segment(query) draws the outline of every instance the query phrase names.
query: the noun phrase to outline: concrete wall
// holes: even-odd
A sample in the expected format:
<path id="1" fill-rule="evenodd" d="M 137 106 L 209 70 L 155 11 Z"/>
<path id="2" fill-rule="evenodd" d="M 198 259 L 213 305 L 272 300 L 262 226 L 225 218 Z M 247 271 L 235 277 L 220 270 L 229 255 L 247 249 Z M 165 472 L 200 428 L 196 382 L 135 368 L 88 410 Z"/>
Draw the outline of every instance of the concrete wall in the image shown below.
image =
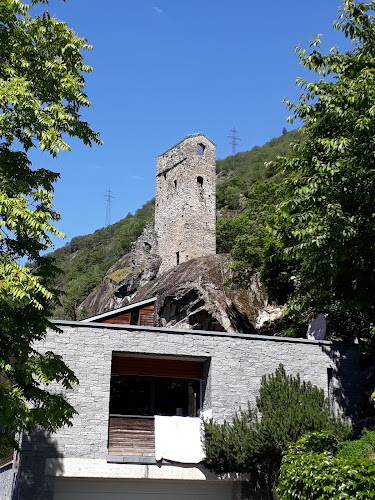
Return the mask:
<path id="1" fill-rule="evenodd" d="M 160 272 L 164 272 L 177 264 L 176 253 L 179 252 L 179 259 L 180 263 L 190 259 L 216 253 L 216 172 L 215 145 L 202 134 L 197 134 L 187 137 L 179 143 L 160 155 L 157 159 L 155 221 L 155 228 L 158 238 L 158 251 L 162 261 Z M 202 155 L 198 154 L 198 145 L 202 146 L 204 150 Z"/>
<path id="2" fill-rule="evenodd" d="M 336 407 L 345 405 L 350 410 L 357 393 L 359 358 L 355 346 L 346 347 L 333 345 L 329 342 L 235 334 L 116 325 L 106 325 L 71 322 L 56 322 L 64 330 L 60 335 L 50 331 L 46 338 L 38 347 L 42 350 L 53 350 L 63 356 L 64 360 L 80 379 L 80 385 L 68 393 L 68 399 L 79 412 L 73 421 L 73 426 L 62 429 L 51 437 L 42 432 L 35 432 L 33 436 L 24 438 L 24 455 L 21 466 L 19 499 L 40 499 L 49 500 L 52 496 L 54 476 L 73 476 L 72 470 L 78 470 L 74 463 L 84 460 L 86 465 L 81 467 L 80 477 L 94 469 L 100 471 L 100 477 L 145 477 L 144 465 L 106 464 L 112 351 L 201 357 L 207 359 L 208 372 L 204 408 L 212 408 L 214 419 L 231 418 L 236 410 L 247 405 L 248 400 L 254 404 L 259 388 L 261 376 L 273 372 L 281 362 L 289 373 L 300 373 L 302 379 L 314 383 L 328 394 L 327 368 L 332 368 L 333 374 L 330 393 Z M 170 474 L 174 477 L 181 477 L 182 471 L 190 479 L 203 479 L 207 476 L 198 468 L 168 466 L 172 473 L 162 466 L 160 472 L 153 472 L 152 466 L 147 466 L 147 474 Z"/>

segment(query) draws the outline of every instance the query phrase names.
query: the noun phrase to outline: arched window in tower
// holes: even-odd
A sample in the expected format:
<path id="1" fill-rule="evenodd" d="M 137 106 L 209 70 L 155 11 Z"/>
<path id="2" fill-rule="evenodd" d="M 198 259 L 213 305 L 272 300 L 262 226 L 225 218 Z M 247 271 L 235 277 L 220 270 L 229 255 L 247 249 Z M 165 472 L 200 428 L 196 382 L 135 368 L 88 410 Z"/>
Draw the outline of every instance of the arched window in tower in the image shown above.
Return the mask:
<path id="1" fill-rule="evenodd" d="M 205 146 L 201 143 L 200 142 L 197 146 L 197 154 L 201 157 L 205 156 L 204 155 Z"/>
<path id="2" fill-rule="evenodd" d="M 198 176 L 197 178 L 197 182 L 200 188 L 201 187 L 203 186 L 203 178 L 202 176 Z"/>
<path id="3" fill-rule="evenodd" d="M 177 188 L 177 181 L 175 178 L 174 183 L 174 187 Z"/>

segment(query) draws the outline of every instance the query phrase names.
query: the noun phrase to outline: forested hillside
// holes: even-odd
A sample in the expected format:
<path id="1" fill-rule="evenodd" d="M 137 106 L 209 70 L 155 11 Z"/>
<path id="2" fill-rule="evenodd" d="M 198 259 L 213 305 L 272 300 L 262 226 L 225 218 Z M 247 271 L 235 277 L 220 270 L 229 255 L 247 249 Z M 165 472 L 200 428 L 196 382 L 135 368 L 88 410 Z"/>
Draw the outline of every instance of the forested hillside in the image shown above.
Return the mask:
<path id="1" fill-rule="evenodd" d="M 217 176 L 218 180 L 217 193 L 217 208 L 220 212 L 225 214 L 228 210 L 235 210 L 241 208 L 243 205 L 244 198 L 249 198 L 254 196 L 251 190 L 255 183 L 269 179 L 275 175 L 275 171 L 271 168 L 266 168 L 265 163 L 272 161 L 278 156 L 288 156 L 290 152 L 290 143 L 301 140 L 302 136 L 298 129 L 276 138 L 274 138 L 262 146 L 255 146 L 249 151 L 237 153 L 234 159 L 234 171 L 233 168 L 233 157 L 230 156 L 222 160 L 217 160 Z"/>
<path id="2" fill-rule="evenodd" d="M 256 146 L 249 151 L 236 154 L 234 161 L 234 169 L 232 156 L 217 161 L 217 176 L 218 180 L 217 193 L 218 225 L 218 253 L 241 252 L 242 247 L 246 244 L 247 251 L 245 257 L 249 262 L 249 241 L 254 239 L 254 233 L 261 233 L 261 238 L 256 237 L 256 249 L 253 245 L 251 252 L 258 253 L 265 228 L 264 219 L 275 202 L 275 192 L 281 176 L 265 166 L 265 162 L 273 161 L 277 156 L 289 154 L 290 143 L 300 139 L 300 133 L 296 130 L 273 139 L 260 147 Z M 92 234 L 76 237 L 64 246 L 51 254 L 62 271 L 56 284 L 58 288 L 64 292 L 61 298 L 61 306 L 56 309 L 54 317 L 62 319 L 76 319 L 76 308 L 102 280 L 107 270 L 117 262 L 119 258 L 130 251 L 131 244 L 141 233 L 145 224 L 154 220 L 154 199 L 146 204 L 133 215 L 129 214 L 122 220 L 106 228 L 99 229 Z M 241 259 L 244 276 L 247 263 Z M 259 260 L 257 256 L 251 263 L 256 265 Z"/>
<path id="3" fill-rule="evenodd" d="M 117 262 L 119 258 L 130 251 L 132 242 L 140 235 L 145 224 L 154 220 L 154 200 L 150 200 L 133 215 L 129 213 L 125 218 L 110 226 L 96 230 L 93 234 L 75 237 L 63 247 L 53 252 L 51 256 L 56 259 L 56 264 L 62 270 L 56 284 L 58 288 L 64 292 L 61 298 L 61 306 L 56 309 L 54 317 L 61 319 L 76 319 L 76 308 L 102 280 L 107 270 Z"/>

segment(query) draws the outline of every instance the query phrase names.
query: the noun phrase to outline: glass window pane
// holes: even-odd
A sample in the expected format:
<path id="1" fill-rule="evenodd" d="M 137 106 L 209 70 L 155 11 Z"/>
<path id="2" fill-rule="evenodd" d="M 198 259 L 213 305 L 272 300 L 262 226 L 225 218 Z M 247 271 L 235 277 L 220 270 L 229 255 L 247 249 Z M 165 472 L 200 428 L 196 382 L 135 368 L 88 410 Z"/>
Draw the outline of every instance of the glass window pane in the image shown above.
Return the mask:
<path id="1" fill-rule="evenodd" d="M 150 415 L 151 413 L 150 403 L 151 397 L 151 381 L 149 377 L 131 376 L 123 375 L 125 376 L 112 376 L 111 383 L 110 410 L 110 414 L 133 415 Z"/>
<path id="2" fill-rule="evenodd" d="M 125 375 L 120 375 L 116 376 L 112 376 L 111 383 L 110 408 L 110 414 L 150 416 L 151 415 L 164 415 L 197 416 L 200 405 L 200 383 L 198 380 L 176 379 L 161 377 L 152 377 Z"/>
<path id="3" fill-rule="evenodd" d="M 199 394 L 199 381 L 194 380 L 178 379 L 155 378 L 155 415 L 170 415 L 193 416 L 197 416 L 197 410 L 199 410 L 199 403 L 200 399 Z"/>

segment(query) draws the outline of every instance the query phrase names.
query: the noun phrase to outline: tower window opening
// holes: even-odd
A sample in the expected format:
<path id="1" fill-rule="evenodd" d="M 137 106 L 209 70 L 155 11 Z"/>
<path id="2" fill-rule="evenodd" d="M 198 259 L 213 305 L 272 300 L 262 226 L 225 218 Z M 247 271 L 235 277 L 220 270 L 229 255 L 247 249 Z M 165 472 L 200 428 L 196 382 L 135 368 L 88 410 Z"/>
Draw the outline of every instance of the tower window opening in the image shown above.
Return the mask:
<path id="1" fill-rule="evenodd" d="M 203 185 L 203 178 L 202 176 L 198 176 L 197 178 L 197 182 L 201 188 Z"/>
<path id="2" fill-rule="evenodd" d="M 164 173 L 163 176 L 164 174 L 164 178 L 166 181 L 166 175 L 168 174 Z"/>
<path id="3" fill-rule="evenodd" d="M 175 178 L 174 183 L 174 187 L 177 188 L 177 181 Z"/>
<path id="4" fill-rule="evenodd" d="M 180 257 L 179 252 L 176 252 L 176 265 L 178 266 L 180 262 Z"/>
<path id="5" fill-rule="evenodd" d="M 199 143 L 197 146 L 197 154 L 202 157 L 204 156 L 204 154 L 205 146 L 203 144 Z"/>

